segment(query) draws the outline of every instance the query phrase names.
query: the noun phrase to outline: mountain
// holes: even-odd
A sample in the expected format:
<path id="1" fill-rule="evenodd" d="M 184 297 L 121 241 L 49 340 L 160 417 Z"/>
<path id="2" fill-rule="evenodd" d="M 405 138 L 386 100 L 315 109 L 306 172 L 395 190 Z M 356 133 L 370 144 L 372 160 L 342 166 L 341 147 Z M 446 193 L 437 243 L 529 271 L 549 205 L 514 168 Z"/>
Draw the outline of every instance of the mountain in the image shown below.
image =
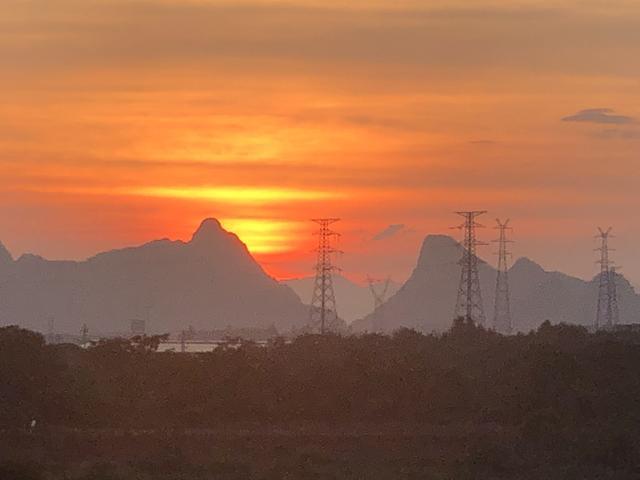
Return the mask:
<path id="1" fill-rule="evenodd" d="M 225 231 L 216 219 L 205 219 L 189 242 L 162 239 L 141 246 L 105 252 L 82 262 L 46 260 L 38 256 L 27 254 L 14 261 L 0 250 L 0 324 L 15 324 L 37 330 L 46 330 L 49 319 L 53 319 L 58 332 L 77 333 L 85 322 L 92 333 L 121 332 L 128 330 L 132 319 L 149 319 L 148 330 L 152 332 L 165 332 L 183 329 L 190 325 L 199 330 L 232 327 L 267 327 L 274 324 L 281 332 L 306 323 L 309 311 L 289 287 L 280 284 L 265 273 L 235 234 Z"/>
<path id="2" fill-rule="evenodd" d="M 462 252 L 462 246 L 451 237 L 440 235 L 429 235 L 424 240 L 415 269 L 405 284 L 377 311 L 354 323 L 352 327 L 355 331 L 394 330 L 400 327 L 408 327 L 426 331 L 442 331 L 449 328 L 453 318 L 460 272 L 458 262 Z M 546 319 L 556 323 L 563 322 L 590 326 L 594 321 L 599 277 L 587 281 L 558 272 L 545 271 L 541 266 L 526 258 L 519 258 L 509 270 L 512 320 L 516 330 L 525 332 L 538 327 Z M 621 323 L 640 323 L 640 298 L 631 285 L 622 275 L 616 274 L 616 279 Z M 494 268 L 482 261 L 478 267 L 487 323 L 490 327 L 493 313 L 496 273 Z"/>
<path id="3" fill-rule="evenodd" d="M 333 275 L 334 292 L 336 297 L 336 308 L 340 317 L 348 323 L 364 317 L 372 312 L 374 303 L 372 295 L 368 285 L 364 286 L 358 284 L 341 275 Z M 315 278 L 313 277 L 302 278 L 286 280 L 282 282 L 292 288 L 304 304 L 310 304 Z M 387 298 L 398 290 L 399 286 L 397 283 L 390 281 L 387 293 Z M 382 285 L 376 285 L 376 288 L 382 288 Z"/>
<path id="4" fill-rule="evenodd" d="M 2 243 L 0 241 L 0 268 L 6 267 L 12 264 L 13 263 L 13 259 L 10 253 Z"/>

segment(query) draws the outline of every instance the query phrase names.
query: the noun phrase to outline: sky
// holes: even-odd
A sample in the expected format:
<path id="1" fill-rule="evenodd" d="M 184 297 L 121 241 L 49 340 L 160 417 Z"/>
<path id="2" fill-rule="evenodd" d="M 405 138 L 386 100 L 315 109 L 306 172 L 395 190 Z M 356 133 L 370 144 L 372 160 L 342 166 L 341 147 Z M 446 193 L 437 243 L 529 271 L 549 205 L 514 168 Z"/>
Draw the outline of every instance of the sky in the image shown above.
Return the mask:
<path id="1" fill-rule="evenodd" d="M 304 276 L 313 271 L 314 217 L 340 217 L 339 265 L 353 280 L 390 275 L 399 282 L 410 274 L 424 236 L 433 232 L 458 236 L 456 210 L 487 210 L 479 236 L 487 242 L 496 237 L 495 218 L 511 218 L 514 257 L 528 256 L 546 268 L 588 278 L 597 273 L 595 227 L 614 227 L 614 257 L 633 284 L 640 285 L 640 193 L 640 3 L 635 0 L 541 0 L 535 1 L 445 0 L 292 0 L 288 2 L 199 0 L 3 0 L 0 4 L 0 239 L 15 256 L 31 251 L 51 259 L 84 259 L 98 252 L 166 237 L 187 240 L 204 217 L 217 217 L 227 229 L 236 232 L 267 271 L 277 278 Z M 495 248 L 486 245 L 478 252 L 492 262 Z"/>

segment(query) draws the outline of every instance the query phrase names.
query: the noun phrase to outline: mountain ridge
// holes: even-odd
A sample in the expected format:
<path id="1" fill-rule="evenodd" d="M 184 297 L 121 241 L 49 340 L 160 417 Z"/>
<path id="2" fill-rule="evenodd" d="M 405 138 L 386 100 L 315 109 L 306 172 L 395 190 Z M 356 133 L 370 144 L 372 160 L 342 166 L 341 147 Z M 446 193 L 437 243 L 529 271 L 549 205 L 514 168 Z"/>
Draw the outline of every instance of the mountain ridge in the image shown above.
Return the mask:
<path id="1" fill-rule="evenodd" d="M 452 238 L 444 235 L 428 235 L 423 242 L 412 274 L 402 287 L 377 311 L 351 324 L 354 331 L 391 331 L 401 327 L 414 328 L 425 331 L 445 331 L 452 323 L 460 273 L 458 261 L 463 247 Z M 528 257 L 519 257 L 509 269 L 512 319 L 516 330 L 525 332 L 538 327 L 545 319 L 557 323 L 563 322 L 590 326 L 594 321 L 598 274 L 590 280 L 585 280 L 557 271 L 548 271 Z M 621 323 L 640 323 L 640 298 L 629 281 L 617 273 Z M 478 266 L 487 326 L 491 326 L 495 288 L 496 270 L 481 258 Z M 456 259 L 452 253 L 454 244 L 458 253 Z"/>
<path id="2" fill-rule="evenodd" d="M 280 330 L 303 327 L 307 323 L 313 276 L 279 282 L 267 274 L 237 235 L 224 229 L 218 220 L 209 218 L 202 221 L 189 241 L 164 238 L 133 246 L 101 252 L 85 260 L 48 260 L 38 255 L 27 253 L 14 260 L 9 251 L 0 243 L 0 324 L 16 324 L 41 331 L 45 330 L 49 318 L 54 318 L 56 329 L 68 333 L 77 333 L 84 322 L 94 332 L 127 331 L 129 320 L 150 317 L 149 330 L 155 332 L 182 330 L 190 325 L 202 330 L 228 327 L 268 327 L 274 324 Z M 462 248 L 456 240 L 446 235 L 428 235 L 422 242 L 413 272 L 402 286 L 392 284 L 389 298 L 378 311 L 372 313 L 373 299 L 367 286 L 358 285 L 339 275 L 335 279 L 338 314 L 357 331 L 380 330 L 390 331 L 403 326 L 430 331 L 444 331 L 451 325 L 460 274 L 459 260 Z M 545 320 L 590 325 L 594 317 L 598 275 L 587 281 L 556 271 L 548 271 L 528 257 L 519 257 L 509 270 L 514 327 L 521 332 L 534 328 Z M 625 323 L 639 322 L 640 298 L 628 280 L 617 272 L 621 321 Z M 485 311 L 489 326 L 492 318 L 496 271 L 488 262 L 480 261 L 479 268 Z"/>
<path id="3" fill-rule="evenodd" d="M 75 334 L 85 322 L 93 332 L 127 331 L 131 319 L 149 317 L 149 331 L 156 332 L 181 330 L 191 325 L 199 329 L 254 326 L 267 327 L 274 325 L 281 331 L 304 325 L 308 317 L 308 310 L 291 289 L 280 284 L 266 273 L 250 254 L 245 244 L 234 234 L 225 230 L 217 219 L 205 219 L 188 242 L 167 239 L 155 240 L 136 246 L 101 252 L 83 261 L 50 261 L 33 254 L 22 255 L 18 260 L 0 265 L 0 292 L 4 293 L 0 308 L 0 323 L 20 325 L 43 331 L 50 317 L 55 320 L 56 330 Z"/>

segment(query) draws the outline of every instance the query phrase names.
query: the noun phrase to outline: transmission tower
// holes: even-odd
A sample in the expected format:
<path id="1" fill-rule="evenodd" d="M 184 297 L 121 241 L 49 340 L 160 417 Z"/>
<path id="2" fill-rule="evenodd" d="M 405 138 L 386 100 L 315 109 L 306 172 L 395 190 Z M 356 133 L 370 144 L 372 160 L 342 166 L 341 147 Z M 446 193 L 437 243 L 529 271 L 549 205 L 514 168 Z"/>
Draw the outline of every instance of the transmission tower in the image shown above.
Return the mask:
<path id="1" fill-rule="evenodd" d="M 378 310 L 382 305 L 385 301 L 390 282 L 390 277 L 388 277 L 383 281 L 378 280 L 367 276 L 367 279 L 374 303 L 373 316 L 373 326 L 375 331 L 381 330 L 379 323 L 379 314 Z M 375 288 L 377 284 L 383 287 L 379 290 Z"/>
<path id="2" fill-rule="evenodd" d="M 600 266 L 597 308 L 595 327 L 597 329 L 610 329 L 618 323 L 619 319 L 617 296 L 615 281 L 616 274 L 614 265 L 609 256 L 610 250 L 608 240 L 613 237 L 610 226 L 606 231 L 598 227 L 599 234 L 595 237 L 600 239 L 601 246 L 595 250 L 600 252 L 600 258 L 597 262 Z"/>
<path id="3" fill-rule="evenodd" d="M 454 212 L 465 219 L 464 223 L 454 228 L 458 228 L 464 230 L 463 249 L 462 257 L 459 263 L 461 266 L 461 274 L 455 310 L 455 316 L 458 318 L 462 317 L 468 321 L 472 321 L 479 325 L 485 325 L 485 317 L 481 292 L 478 269 L 478 265 L 479 261 L 476 255 L 476 247 L 485 243 L 478 241 L 476 237 L 476 228 L 483 226 L 474 220 L 487 211 L 465 211 L 463 212 Z"/>
<path id="4" fill-rule="evenodd" d="M 499 244 L 497 253 L 498 259 L 494 308 L 493 327 L 495 331 L 505 334 L 512 334 L 512 323 L 510 307 L 510 294 L 508 276 L 508 260 L 510 253 L 507 248 L 507 244 L 513 242 L 507 239 L 507 230 L 512 230 L 509 226 L 509 219 L 503 222 L 496 218 L 497 226 L 493 228 L 499 229 L 499 238 L 493 241 Z"/>
<path id="5" fill-rule="evenodd" d="M 324 336 L 331 328 L 335 327 L 338 321 L 332 275 L 333 271 L 338 269 L 331 263 L 332 255 L 338 252 L 332 245 L 332 239 L 340 235 L 338 233 L 330 229 L 330 225 L 340 220 L 337 218 L 325 218 L 321 219 L 313 219 L 320 227 L 318 232 L 316 232 L 319 238 L 317 250 L 317 258 L 315 279 L 310 311 L 310 327 L 312 331 L 317 331 Z"/>

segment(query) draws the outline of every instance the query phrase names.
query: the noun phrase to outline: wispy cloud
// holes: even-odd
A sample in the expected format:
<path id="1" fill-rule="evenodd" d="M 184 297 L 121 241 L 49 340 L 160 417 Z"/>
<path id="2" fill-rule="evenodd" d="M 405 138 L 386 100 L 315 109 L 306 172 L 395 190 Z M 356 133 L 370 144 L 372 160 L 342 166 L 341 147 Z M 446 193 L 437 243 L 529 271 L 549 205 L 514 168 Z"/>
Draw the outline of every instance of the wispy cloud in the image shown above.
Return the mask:
<path id="1" fill-rule="evenodd" d="M 614 110 L 607 108 L 594 108 L 582 110 L 573 115 L 562 118 L 562 121 L 569 122 L 581 122 L 605 124 L 628 124 L 635 123 L 635 119 L 629 116 L 613 114 Z"/>
<path id="2" fill-rule="evenodd" d="M 636 130 L 610 129 L 605 129 L 604 131 L 598 132 L 594 135 L 596 138 L 607 139 L 634 140 L 640 140 L 640 131 Z"/>
<path id="3" fill-rule="evenodd" d="M 3 31 L 9 40 L 0 43 L 0 52 L 7 68 L 45 68 L 55 70 L 71 67 L 130 67 L 192 64 L 214 68 L 238 59 L 278 61 L 281 69 L 294 60 L 297 72 L 301 63 L 315 65 L 325 74 L 334 61 L 342 68 L 347 64 L 368 65 L 381 73 L 380 82 L 388 75 L 390 65 L 461 68 L 509 67 L 553 71 L 601 71 L 605 67 L 609 73 L 638 75 L 637 63 L 620 59 L 637 54 L 636 32 L 639 26 L 638 15 L 622 15 L 612 6 L 610 15 L 602 16 L 598 10 L 581 8 L 579 14 L 569 9 L 546 7 L 502 7 L 489 0 L 474 2 L 476 7 L 448 6 L 425 8 L 426 2 L 344 2 L 342 7 L 333 2 L 236 2 L 204 1 L 62 0 L 56 1 L 56 12 L 51 13 L 46 0 L 3 0 L 0 4 Z M 537 33 L 542 22 L 545 26 L 545 41 L 540 41 Z M 359 3 L 363 8 L 352 8 L 348 3 Z M 387 6 L 394 3 L 405 4 L 403 8 Z M 588 35 L 591 40 L 587 46 L 583 40 Z M 251 68 L 259 68 L 253 60 Z"/>
<path id="4" fill-rule="evenodd" d="M 374 236 L 373 239 L 374 241 L 378 241 L 392 237 L 397 234 L 405 228 L 405 224 L 391 224 L 381 231 Z"/>

